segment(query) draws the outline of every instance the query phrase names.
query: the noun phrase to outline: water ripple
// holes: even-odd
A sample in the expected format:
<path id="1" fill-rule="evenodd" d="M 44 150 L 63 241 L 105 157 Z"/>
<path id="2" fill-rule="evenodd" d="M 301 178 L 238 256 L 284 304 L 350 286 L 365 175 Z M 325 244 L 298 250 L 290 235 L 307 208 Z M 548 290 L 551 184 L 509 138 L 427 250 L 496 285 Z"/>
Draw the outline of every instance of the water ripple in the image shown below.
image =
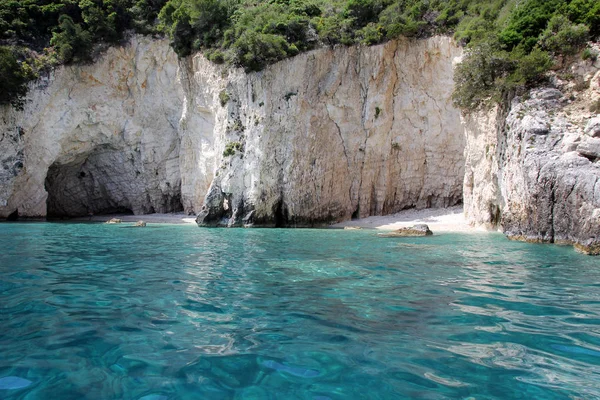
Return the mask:
<path id="1" fill-rule="evenodd" d="M 101 224 L 0 224 L 0 366 L 0 398 L 121 399 L 393 399 L 557 399 L 600 398 L 600 270 L 597 259 L 581 256 L 566 248 L 509 242 L 499 235 L 438 235 L 428 238 L 380 240 L 370 231 L 280 230 L 208 230 L 170 225 L 138 230 Z"/>

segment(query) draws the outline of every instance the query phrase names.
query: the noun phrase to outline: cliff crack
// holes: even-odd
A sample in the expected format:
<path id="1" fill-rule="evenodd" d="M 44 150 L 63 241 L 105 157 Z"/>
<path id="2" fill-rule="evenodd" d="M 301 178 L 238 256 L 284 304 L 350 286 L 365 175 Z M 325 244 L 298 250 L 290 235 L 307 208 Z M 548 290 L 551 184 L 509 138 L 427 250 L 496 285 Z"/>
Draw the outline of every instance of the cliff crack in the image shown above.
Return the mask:
<path id="1" fill-rule="evenodd" d="M 335 126 L 342 145 L 343 150 L 347 163 L 347 167 L 349 171 L 350 169 L 350 161 L 347 152 L 346 146 L 343 138 L 341 129 L 337 122 L 333 119 L 331 115 L 330 116 L 329 108 L 326 107 L 328 115 L 328 116 L 331 121 Z"/>

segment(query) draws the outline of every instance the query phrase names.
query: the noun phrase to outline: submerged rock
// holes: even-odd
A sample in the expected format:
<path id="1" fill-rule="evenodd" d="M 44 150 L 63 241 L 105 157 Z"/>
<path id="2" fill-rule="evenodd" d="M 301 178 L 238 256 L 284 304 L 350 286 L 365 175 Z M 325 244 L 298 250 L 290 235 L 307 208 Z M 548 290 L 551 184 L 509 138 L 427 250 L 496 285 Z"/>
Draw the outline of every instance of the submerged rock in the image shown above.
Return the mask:
<path id="1" fill-rule="evenodd" d="M 583 254 L 588 255 L 593 255 L 597 256 L 600 255 L 600 245 L 596 244 L 585 244 L 575 243 L 574 246 L 575 250 Z"/>
<path id="2" fill-rule="evenodd" d="M 426 224 L 418 224 L 411 227 L 407 227 L 399 229 L 398 230 L 383 234 L 379 234 L 380 237 L 413 237 L 428 236 L 433 235 L 433 233 Z"/>
<path id="3" fill-rule="evenodd" d="M 117 218 L 111 218 L 110 220 L 106 221 L 106 224 L 117 224 L 122 222 L 122 220 Z"/>
<path id="4" fill-rule="evenodd" d="M 27 387 L 32 384 L 32 381 L 22 378 L 15 376 L 10 376 L 6 377 L 0 378 L 0 390 L 12 390 L 19 389 Z"/>

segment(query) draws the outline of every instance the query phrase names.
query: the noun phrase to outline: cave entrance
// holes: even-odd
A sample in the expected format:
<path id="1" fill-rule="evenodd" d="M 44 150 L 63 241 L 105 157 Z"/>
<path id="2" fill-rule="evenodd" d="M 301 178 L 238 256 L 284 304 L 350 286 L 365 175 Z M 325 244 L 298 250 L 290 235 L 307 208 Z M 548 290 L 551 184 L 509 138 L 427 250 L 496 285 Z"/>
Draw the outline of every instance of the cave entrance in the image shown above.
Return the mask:
<path id="1" fill-rule="evenodd" d="M 176 212 L 182 210 L 179 186 L 171 185 L 157 169 L 144 173 L 144 166 L 139 153 L 135 151 L 99 146 L 87 153 L 57 161 L 49 167 L 45 181 L 45 188 L 48 194 L 47 201 L 47 218 L 63 218 L 113 214 L 143 214 Z"/>
<path id="2" fill-rule="evenodd" d="M 109 176 L 97 177 L 97 171 L 93 171 L 87 157 L 83 160 L 77 160 L 64 164 L 55 163 L 50 166 L 45 182 L 45 188 L 48 194 L 47 201 L 47 218 L 59 218 L 109 214 L 133 214 L 130 203 L 121 196 L 115 196 L 115 188 L 111 184 L 113 180 Z"/>

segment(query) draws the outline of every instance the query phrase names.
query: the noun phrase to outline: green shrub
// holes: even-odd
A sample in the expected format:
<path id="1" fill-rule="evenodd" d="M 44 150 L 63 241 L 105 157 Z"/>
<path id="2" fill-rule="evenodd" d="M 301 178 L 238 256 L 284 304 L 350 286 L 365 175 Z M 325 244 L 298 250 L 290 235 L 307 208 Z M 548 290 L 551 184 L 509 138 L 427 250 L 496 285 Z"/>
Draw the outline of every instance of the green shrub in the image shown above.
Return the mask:
<path id="1" fill-rule="evenodd" d="M 381 25 L 377 25 L 373 23 L 370 23 L 364 27 L 359 31 L 358 30 L 358 35 L 361 39 L 361 43 L 367 45 L 371 45 L 379 43 L 385 38 L 385 31 Z"/>
<path id="2" fill-rule="evenodd" d="M 0 0 L 0 44 L 18 44 L 33 50 L 19 60 L 34 56 L 36 60 L 4 64 L 16 69 L 11 74 L 18 76 L 26 65 L 32 65 L 34 75 L 39 70 L 50 68 L 58 62 L 85 62 L 90 60 L 94 44 L 105 42 L 117 44 L 128 30 L 149 34 L 164 33 L 170 38 L 173 49 L 182 58 L 197 50 L 205 51 L 208 59 L 216 63 L 229 63 L 253 71 L 258 71 L 267 65 L 322 45 L 351 45 L 357 43 L 371 45 L 402 36 L 420 38 L 442 33 L 453 33 L 457 41 L 469 46 L 468 53 L 476 54 L 481 46 L 487 44 L 493 48 L 493 54 L 468 59 L 466 68 L 458 74 L 457 102 L 472 105 L 499 98 L 498 94 L 507 92 L 539 82 L 551 62 L 576 54 L 588 38 L 598 38 L 600 34 L 600 2 L 595 0 L 270 0 Z M 480 81 L 467 82 L 467 75 Z M 484 76 L 484 71 L 492 72 L 492 76 Z M 592 57 L 587 51 L 581 57 Z M 4 92 L 19 94 L 14 90 Z"/>
<path id="3" fill-rule="evenodd" d="M 523 85 L 531 84 L 539 81 L 543 79 L 544 75 L 553 65 L 552 59 L 548 53 L 536 47 L 530 54 L 512 54 L 511 56 L 515 63 L 516 68 L 511 77 L 511 81 L 516 84 Z"/>
<path id="4" fill-rule="evenodd" d="M 344 18 L 341 14 L 332 15 L 320 18 L 316 21 L 316 29 L 322 41 L 329 45 L 340 44 L 350 45 L 354 43 L 354 30 L 352 26 L 352 21 Z"/>
<path id="5" fill-rule="evenodd" d="M 383 9 L 383 2 L 376 0 L 347 0 L 343 13 L 344 17 L 352 20 L 355 27 L 358 28 L 362 27 L 377 20 L 379 14 Z"/>
<path id="6" fill-rule="evenodd" d="M 246 31 L 238 38 L 232 46 L 233 60 L 234 64 L 244 67 L 246 71 L 259 71 L 269 64 L 283 59 L 287 57 L 289 45 L 283 37 L 277 35 L 260 33 L 250 31 Z"/>
<path id="7" fill-rule="evenodd" d="M 61 61 L 67 63 L 72 61 L 75 62 L 89 61 L 91 57 L 92 39 L 92 35 L 87 31 L 82 28 L 80 24 L 76 24 L 70 16 L 64 14 L 59 17 L 59 24 L 52 36 L 50 44 L 55 47 L 57 53 Z"/>
<path id="8" fill-rule="evenodd" d="M 586 48 L 582 53 L 582 59 L 585 60 L 590 60 L 593 62 L 595 62 L 598 58 L 598 54 L 595 50 L 588 48 Z"/>
<path id="9" fill-rule="evenodd" d="M 504 48 L 509 51 L 521 45 L 526 52 L 531 51 L 537 42 L 538 37 L 546 27 L 548 22 L 561 6 L 565 4 L 565 0 L 524 0 L 516 4 L 507 17 L 503 27 L 500 31 L 498 37 L 500 42 Z"/>
<path id="10" fill-rule="evenodd" d="M 554 54 L 573 55 L 577 53 L 587 42 L 589 35 L 589 28 L 583 24 L 575 25 L 566 17 L 561 15 L 555 15 L 549 22 L 547 27 L 540 37 L 539 42 L 542 48 Z"/>
<path id="11" fill-rule="evenodd" d="M 223 52 L 219 50 L 215 50 L 211 52 L 206 54 L 208 59 L 212 62 L 216 64 L 223 64 L 225 61 L 225 56 Z"/>
<path id="12" fill-rule="evenodd" d="M 470 110 L 476 108 L 490 100 L 500 100 L 502 93 L 502 89 L 507 78 L 515 69 L 515 62 L 510 60 L 509 53 L 499 49 L 499 46 L 488 42 L 483 42 L 469 49 L 464 58 L 462 63 L 458 65 L 455 71 L 455 90 L 453 96 L 454 103 L 461 108 Z"/>
<path id="13" fill-rule="evenodd" d="M 569 19 L 575 23 L 584 24 L 589 27 L 591 36 L 597 38 L 600 34 L 600 3 L 596 0 L 572 0 L 566 8 Z"/>
<path id="14" fill-rule="evenodd" d="M 27 83 L 34 78 L 31 68 L 25 63 L 19 62 L 14 50 L 8 47 L 0 46 L 0 104 L 9 104 L 18 109 L 22 109 L 24 102 L 24 98 L 27 92 Z"/>
<path id="15" fill-rule="evenodd" d="M 242 143 L 238 142 L 229 142 L 225 147 L 223 154 L 223 157 L 227 157 L 235 155 L 236 151 L 242 153 L 243 153 L 244 149 L 244 147 Z"/>
<path id="16" fill-rule="evenodd" d="M 224 90 L 222 90 L 219 94 L 219 100 L 222 107 L 226 107 L 224 106 L 227 104 L 230 99 L 230 97 L 228 93 Z"/>
<path id="17" fill-rule="evenodd" d="M 387 39 L 392 39 L 401 36 L 405 36 L 410 37 L 419 35 L 422 29 L 427 26 L 427 22 L 413 17 L 412 15 L 406 13 L 406 10 L 401 1 L 390 5 L 382 12 L 379 19 L 382 26 L 385 30 Z"/>

